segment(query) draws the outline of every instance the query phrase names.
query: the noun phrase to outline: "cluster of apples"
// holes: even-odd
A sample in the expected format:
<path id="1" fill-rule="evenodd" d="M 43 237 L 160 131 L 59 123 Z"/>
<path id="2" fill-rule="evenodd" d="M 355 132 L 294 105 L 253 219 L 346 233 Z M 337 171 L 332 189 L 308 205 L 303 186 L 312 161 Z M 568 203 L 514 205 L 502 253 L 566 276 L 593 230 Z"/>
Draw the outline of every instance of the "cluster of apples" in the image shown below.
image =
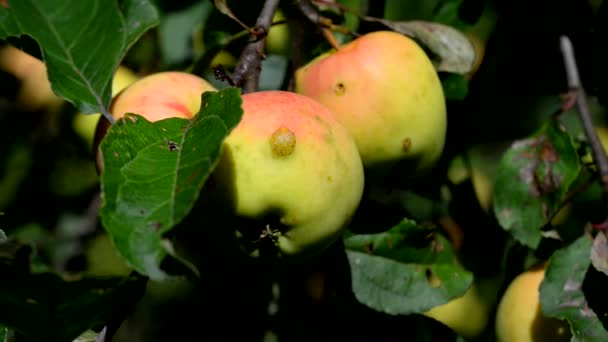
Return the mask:
<path id="1" fill-rule="evenodd" d="M 318 253 L 337 240 L 351 219 L 361 200 L 367 170 L 407 161 L 413 176 L 430 168 L 440 156 L 444 145 L 447 124 L 445 100 L 438 74 L 423 49 L 412 39 L 394 31 L 376 31 L 359 37 L 338 49 L 322 54 L 299 69 L 295 75 L 295 91 L 269 90 L 242 94 L 243 119 L 224 141 L 222 156 L 211 177 L 219 193 L 228 194 L 229 207 L 233 208 L 237 217 L 262 220 L 271 213 L 275 218 L 262 233 L 273 238 L 278 254 L 285 256 L 304 256 Z M 204 79 L 186 72 L 168 71 L 148 75 L 136 81 L 116 95 L 109 110 L 117 120 L 126 113 L 138 113 L 152 122 L 170 117 L 193 118 L 201 106 L 201 93 L 218 90 Z"/>

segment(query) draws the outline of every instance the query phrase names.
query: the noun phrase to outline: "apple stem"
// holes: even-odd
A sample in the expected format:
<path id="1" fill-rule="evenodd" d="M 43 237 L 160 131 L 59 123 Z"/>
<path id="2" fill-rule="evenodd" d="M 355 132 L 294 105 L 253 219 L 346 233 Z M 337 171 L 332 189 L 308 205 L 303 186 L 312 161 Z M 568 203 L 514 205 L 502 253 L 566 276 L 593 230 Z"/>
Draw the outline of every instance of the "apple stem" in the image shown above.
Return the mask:
<path id="1" fill-rule="evenodd" d="M 257 19 L 254 31 L 258 33 L 255 40 L 247 45 L 243 51 L 233 73 L 232 78 L 235 85 L 242 87 L 244 93 L 257 91 L 259 84 L 259 80 L 261 69 L 261 62 L 265 57 L 264 50 L 264 46 L 266 35 L 272 24 L 272 19 L 278 7 L 279 0 L 266 0 L 262 9 Z"/>
<path id="2" fill-rule="evenodd" d="M 588 104 L 586 94 L 581 82 L 574 52 L 574 48 L 570 39 L 566 36 L 560 36 L 560 43 L 561 51 L 564 59 L 564 63 L 567 77 L 568 86 L 576 101 L 576 106 L 586 135 L 590 144 L 593 158 L 599 170 L 600 182 L 602 189 L 606 206 L 608 207 L 608 158 L 599 138 L 595 130 Z"/>

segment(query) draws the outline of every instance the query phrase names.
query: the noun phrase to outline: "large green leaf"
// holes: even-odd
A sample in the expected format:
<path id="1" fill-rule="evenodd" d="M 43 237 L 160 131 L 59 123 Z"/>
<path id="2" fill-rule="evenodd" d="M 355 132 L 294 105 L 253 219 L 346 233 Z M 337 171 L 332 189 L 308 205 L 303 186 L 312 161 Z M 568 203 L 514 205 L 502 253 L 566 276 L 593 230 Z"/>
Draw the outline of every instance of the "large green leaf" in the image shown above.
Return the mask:
<path id="1" fill-rule="evenodd" d="M 120 254 L 133 269 L 154 279 L 161 279 L 168 276 L 160 267 L 161 262 L 170 250 L 168 242 L 163 240 L 163 235 L 181 221 L 191 210 L 205 181 L 219 159 L 223 140 L 238 123 L 242 115 L 240 92 L 237 88 L 228 88 L 217 92 L 205 92 L 202 96 L 203 105 L 199 114 L 189 121 L 181 118 L 171 118 L 151 123 L 138 114 L 129 114 L 111 127 L 100 145 L 103 157 L 103 172 L 101 176 L 103 203 L 101 210 L 101 219 Z"/>
<path id="2" fill-rule="evenodd" d="M 352 289 L 358 301 L 376 310 L 392 314 L 403 314 L 422 313 L 436 306 L 446 303 L 451 299 L 461 295 L 471 286 L 473 279 L 472 274 L 459 265 L 448 240 L 435 231 L 418 225 L 409 219 L 403 222 L 386 232 L 374 234 L 361 234 L 348 236 L 345 241 L 352 279 Z"/>
<path id="3" fill-rule="evenodd" d="M 542 229 L 557 211 L 567 194 L 569 187 L 576 179 L 581 169 L 580 161 L 572 140 L 570 136 L 563 128 L 557 120 L 550 120 L 539 131 L 529 138 L 514 142 L 504 155 L 496 178 L 493 198 L 494 212 L 501 226 L 512 234 L 514 238 L 523 244 L 532 248 L 536 248 L 542 239 Z"/>
<path id="4" fill-rule="evenodd" d="M 584 235 L 563 249 L 556 251 L 548 264 L 545 276 L 540 288 L 540 299 L 543 315 L 568 320 L 571 326 L 571 331 L 573 335 L 572 341 L 584 341 L 588 342 L 595 341 L 608 341 L 608 332 L 604 327 L 597 314 L 592 308 L 584 292 L 583 284 L 591 264 L 590 255 L 592 240 L 589 236 Z M 594 289 L 600 292 L 604 291 L 605 287 Z M 600 301 L 606 301 L 601 296 Z M 607 315 L 603 311 L 602 315 Z"/>
<path id="5" fill-rule="evenodd" d="M 1 267 L 2 279 L 0 283 L 0 323 L 17 332 L 36 341 L 70 342 L 89 328 L 108 323 L 119 315 L 127 313 L 144 292 L 145 282 L 143 278 L 136 277 L 120 278 L 85 278 L 73 281 L 66 281 L 54 273 L 31 274 L 20 275 L 7 273 Z"/>
<path id="6" fill-rule="evenodd" d="M 8 8 L 0 6 L 0 39 L 28 35 L 38 42 L 45 62 L 47 66 L 49 79 L 55 92 L 76 105 L 84 113 L 106 112 L 111 98 L 111 83 L 114 72 L 126 52 L 139 38 L 142 34 L 159 23 L 159 17 L 156 9 L 150 0 L 125 0 L 121 1 L 115 0 L 43 0 L 19 0 L 9 2 Z"/>

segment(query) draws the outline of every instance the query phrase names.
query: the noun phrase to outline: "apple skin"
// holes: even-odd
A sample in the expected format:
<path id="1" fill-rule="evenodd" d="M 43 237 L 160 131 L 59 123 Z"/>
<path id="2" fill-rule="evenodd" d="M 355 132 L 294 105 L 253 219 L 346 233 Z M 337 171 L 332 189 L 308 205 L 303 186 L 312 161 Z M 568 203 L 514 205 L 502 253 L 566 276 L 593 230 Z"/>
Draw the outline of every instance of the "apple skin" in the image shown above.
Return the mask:
<path id="1" fill-rule="evenodd" d="M 277 254 L 281 257 L 296 256 L 303 257 L 319 253 L 338 239 L 357 208 L 363 192 L 364 180 L 363 166 L 352 136 L 335 118 L 329 110 L 310 98 L 290 92 L 275 90 L 246 93 L 242 97 L 243 118 L 225 140 L 222 158 L 213 173 L 214 182 L 237 216 L 256 223 L 238 228 L 243 233 L 258 232 L 268 224 L 273 236 L 272 258 Z M 272 222 L 266 222 L 268 214 L 276 216 Z"/>
<path id="2" fill-rule="evenodd" d="M 463 295 L 452 300 L 445 304 L 433 308 L 422 314 L 440 322 L 449 327 L 460 336 L 469 339 L 474 339 L 479 337 L 484 331 L 487 326 L 498 297 L 497 294 L 502 277 L 494 276 L 496 277 L 476 279 L 468 290 Z"/>
<path id="3" fill-rule="evenodd" d="M 317 100 L 334 112 L 338 119 L 353 135 L 366 168 L 403 160 L 411 161 L 412 176 L 433 166 L 442 153 L 447 129 L 447 118 L 445 98 L 440 80 L 432 63 L 422 48 L 413 40 L 399 33 L 391 31 L 377 31 L 358 37 L 337 50 L 332 50 L 317 57 L 296 71 L 295 78 L 295 91 Z"/>
<path id="4" fill-rule="evenodd" d="M 513 279 L 500 300 L 496 315 L 496 336 L 498 342 L 513 342 L 570 341 L 571 333 L 567 322 L 553 318 L 543 317 L 540 305 L 540 286 L 544 278 L 547 263 L 541 263 L 525 271 Z"/>
<path id="5" fill-rule="evenodd" d="M 141 115 L 151 122 L 173 117 L 190 119 L 199 112 L 201 105 L 201 94 L 206 91 L 216 91 L 217 89 L 204 79 L 190 73 L 177 71 L 166 71 L 145 76 L 124 89 L 115 96 L 110 107 L 110 112 L 115 119 L 119 119 L 127 113 L 133 113 Z M 101 115 L 96 128 L 94 140 L 94 150 L 96 154 L 98 174 L 102 172 L 102 158 L 99 145 L 111 124 Z"/>

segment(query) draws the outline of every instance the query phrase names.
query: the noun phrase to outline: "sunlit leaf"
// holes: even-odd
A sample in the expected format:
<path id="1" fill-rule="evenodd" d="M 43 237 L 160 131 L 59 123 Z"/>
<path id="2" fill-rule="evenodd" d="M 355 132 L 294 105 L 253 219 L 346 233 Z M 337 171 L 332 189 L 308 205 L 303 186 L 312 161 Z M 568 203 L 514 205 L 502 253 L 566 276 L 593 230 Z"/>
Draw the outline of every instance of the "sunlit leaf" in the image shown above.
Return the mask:
<path id="1" fill-rule="evenodd" d="M 47 0 L 43 1 L 29 0 L 11 1 L 8 8 L 0 7 L 0 39 L 25 35 L 32 37 L 40 46 L 43 58 L 47 66 L 48 76 L 54 91 L 76 105 L 83 113 L 107 113 L 107 108 L 111 98 L 112 75 L 128 49 L 149 29 L 158 24 L 159 18 L 156 8 L 149 0 L 124 0 L 120 2 L 105 0 Z"/>
<path id="2" fill-rule="evenodd" d="M 103 172 L 101 178 L 104 202 L 101 211 L 101 219 L 120 254 L 131 268 L 154 279 L 166 278 L 167 274 L 160 268 L 160 263 L 172 249 L 168 241 L 163 241 L 163 234 L 169 231 L 185 217 L 192 208 L 206 179 L 217 163 L 223 141 L 242 116 L 240 92 L 237 88 L 229 88 L 216 92 L 205 92 L 202 96 L 202 109 L 193 119 L 170 118 L 152 123 L 138 114 L 129 114 L 111 127 L 101 144 L 103 159 Z"/>

